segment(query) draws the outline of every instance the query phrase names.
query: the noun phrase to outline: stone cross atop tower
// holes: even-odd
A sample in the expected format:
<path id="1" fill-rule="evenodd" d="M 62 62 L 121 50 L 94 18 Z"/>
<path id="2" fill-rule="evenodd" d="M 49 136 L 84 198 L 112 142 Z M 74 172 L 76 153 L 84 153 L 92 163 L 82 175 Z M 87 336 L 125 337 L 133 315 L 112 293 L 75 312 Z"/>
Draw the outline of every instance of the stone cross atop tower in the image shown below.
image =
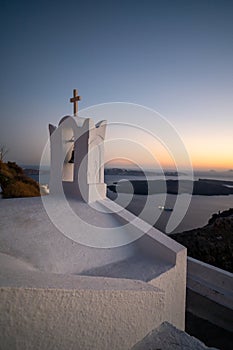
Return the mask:
<path id="1" fill-rule="evenodd" d="M 104 141 L 106 129 L 106 121 L 101 121 L 95 125 L 91 118 L 84 118 L 77 116 L 65 116 L 60 121 L 58 127 L 49 124 L 51 151 L 50 189 L 50 194 L 63 194 L 77 197 L 89 203 L 106 197 L 106 185 L 104 182 Z M 73 162 L 70 161 L 73 151 Z M 73 111 L 77 113 L 77 108 Z M 79 98 L 78 95 L 73 98 Z"/>
<path id="2" fill-rule="evenodd" d="M 73 107 L 73 112 L 74 116 L 77 116 L 78 114 L 78 101 L 82 100 L 81 99 L 81 96 L 78 96 L 78 92 L 75 88 L 73 91 L 73 96 L 74 97 L 70 98 L 70 102 L 74 104 Z"/>

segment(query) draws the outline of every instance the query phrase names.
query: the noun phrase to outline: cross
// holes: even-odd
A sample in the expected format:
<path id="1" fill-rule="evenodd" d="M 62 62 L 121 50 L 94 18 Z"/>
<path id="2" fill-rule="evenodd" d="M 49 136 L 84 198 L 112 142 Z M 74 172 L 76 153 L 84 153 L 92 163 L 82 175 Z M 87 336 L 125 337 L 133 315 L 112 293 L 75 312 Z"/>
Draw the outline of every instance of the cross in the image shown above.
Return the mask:
<path id="1" fill-rule="evenodd" d="M 75 88 L 73 91 L 73 96 L 74 97 L 70 98 L 70 102 L 73 103 L 74 103 L 74 116 L 77 116 L 78 112 L 78 101 L 82 100 L 81 99 L 81 98 L 82 97 L 78 96 L 78 92 Z"/>

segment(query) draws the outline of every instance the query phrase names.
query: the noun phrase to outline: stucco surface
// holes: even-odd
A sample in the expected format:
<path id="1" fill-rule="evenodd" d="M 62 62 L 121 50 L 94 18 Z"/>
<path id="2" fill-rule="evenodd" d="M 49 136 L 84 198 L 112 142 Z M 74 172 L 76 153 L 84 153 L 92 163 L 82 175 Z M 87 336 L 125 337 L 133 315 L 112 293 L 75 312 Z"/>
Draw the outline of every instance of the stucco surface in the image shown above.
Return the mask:
<path id="1" fill-rule="evenodd" d="M 102 350 L 117 349 L 128 349 L 155 327 L 164 321 L 162 312 L 164 301 L 163 293 L 151 288 L 143 290 L 130 289 L 122 290 L 120 285 L 114 290 L 104 289 L 96 290 L 92 288 L 75 290 L 55 289 L 46 289 L 0 288 L 1 301 L 0 306 L 0 350 L 29 349 L 41 350 L 54 349 L 64 350 L 77 349 L 98 349 Z"/>
<path id="2" fill-rule="evenodd" d="M 163 322 L 168 321 L 183 329 L 184 321 L 186 250 L 181 246 L 152 228 L 145 236 L 143 231 L 148 228 L 146 224 L 122 209 L 120 215 L 110 208 L 106 211 L 96 210 L 95 207 L 71 198 L 70 203 L 73 210 L 94 226 L 117 229 L 129 220 L 135 221 L 130 228 L 130 235 L 135 230 L 142 230 L 141 238 L 129 244 L 114 248 L 94 248 L 73 241 L 61 233 L 53 224 L 45 211 L 40 198 L 29 198 L 25 199 L 0 200 L 0 349 L 128 349 Z M 56 210 L 60 216 L 60 209 L 58 204 Z M 106 208 L 106 200 L 104 206 L 100 203 L 95 204 Z M 173 300 L 177 302 L 171 307 Z"/>
<path id="3" fill-rule="evenodd" d="M 147 252 L 147 250 L 142 248 L 140 243 L 143 237 L 135 242 L 114 248 L 95 248 L 86 246 L 73 241 L 61 233 L 53 224 L 45 211 L 40 198 L 36 198 L 0 200 L 0 253 L 6 254 L 1 259 L 3 265 L 4 259 L 9 256 L 15 259 L 11 261 L 12 269 L 14 264 L 17 266 L 23 263 L 32 268 L 47 272 L 74 274 L 79 274 L 96 275 L 123 278 L 139 279 L 147 281 L 171 268 L 175 263 L 175 259 L 172 261 L 165 257 L 161 257 L 158 249 L 154 249 L 153 256 Z M 85 220 L 94 225 L 100 224 L 103 227 L 116 228 L 122 224 L 121 217 L 118 218 L 117 214 L 105 213 L 95 210 L 85 203 L 72 200 L 70 203 L 73 209 Z M 88 229 L 85 234 L 88 235 Z"/>
<path id="4" fill-rule="evenodd" d="M 127 245 L 118 248 L 104 249 L 99 248 L 97 249 L 83 245 L 73 241 L 64 235 L 53 225 L 46 212 L 39 197 L 35 198 L 12 199 L 0 200 L 0 252 L 20 259 L 30 264 L 35 268 L 45 271 L 57 273 L 74 273 L 78 274 L 84 270 L 125 259 L 135 254 L 137 248 L 135 244 Z M 75 206 L 79 215 L 94 225 L 111 227 L 119 225 L 115 217 L 97 212 L 85 203 L 77 201 Z M 59 206 L 57 210 L 59 213 Z"/>

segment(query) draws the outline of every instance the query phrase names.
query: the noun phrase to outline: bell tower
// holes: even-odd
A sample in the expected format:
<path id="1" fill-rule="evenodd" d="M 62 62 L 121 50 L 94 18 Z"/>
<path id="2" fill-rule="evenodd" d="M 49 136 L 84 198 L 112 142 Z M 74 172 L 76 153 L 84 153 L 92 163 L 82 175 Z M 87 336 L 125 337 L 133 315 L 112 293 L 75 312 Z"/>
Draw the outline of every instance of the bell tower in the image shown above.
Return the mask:
<path id="1" fill-rule="evenodd" d="M 83 118 L 75 115 L 73 116 L 66 116 L 61 119 L 57 127 L 49 124 L 51 157 L 50 176 L 50 193 L 56 195 L 60 195 L 63 191 L 66 196 L 75 196 L 89 203 L 98 200 L 106 198 L 106 185 L 104 182 L 104 143 L 107 121 L 101 121 L 95 125 L 91 118 Z M 75 102 L 80 99 L 75 91 L 74 96 Z M 75 114 L 77 114 L 77 105 L 75 108 Z"/>

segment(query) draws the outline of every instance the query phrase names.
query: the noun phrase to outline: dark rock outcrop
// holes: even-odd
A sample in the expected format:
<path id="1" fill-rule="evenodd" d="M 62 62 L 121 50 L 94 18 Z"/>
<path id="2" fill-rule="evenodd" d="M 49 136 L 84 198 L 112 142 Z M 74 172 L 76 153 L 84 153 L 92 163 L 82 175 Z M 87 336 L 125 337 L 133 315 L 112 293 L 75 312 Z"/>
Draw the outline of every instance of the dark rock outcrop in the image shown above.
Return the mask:
<path id="1" fill-rule="evenodd" d="M 169 236 L 183 245 L 188 248 L 188 255 L 194 258 L 215 266 L 228 271 L 233 272 L 233 208 L 218 214 L 214 214 L 207 225 L 202 228 L 192 230 L 181 233 L 173 234 Z"/>

